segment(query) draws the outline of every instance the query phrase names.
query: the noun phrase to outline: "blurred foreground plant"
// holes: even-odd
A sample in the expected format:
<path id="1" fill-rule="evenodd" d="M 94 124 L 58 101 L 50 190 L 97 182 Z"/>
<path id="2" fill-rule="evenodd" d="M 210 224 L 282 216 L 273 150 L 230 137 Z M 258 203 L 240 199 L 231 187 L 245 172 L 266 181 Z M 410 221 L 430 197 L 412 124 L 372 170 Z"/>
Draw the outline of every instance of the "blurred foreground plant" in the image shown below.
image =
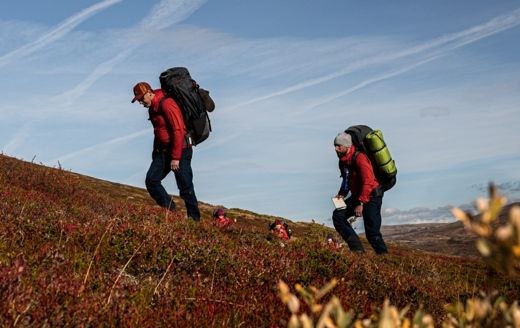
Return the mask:
<path id="1" fill-rule="evenodd" d="M 291 313 L 291 317 L 288 323 L 288 328 L 342 328 L 353 327 L 357 328 L 368 327 L 412 327 L 429 328 L 433 327 L 433 320 L 430 315 L 425 314 L 420 310 L 416 312 L 413 321 L 405 317 L 409 307 L 399 310 L 390 304 L 389 300 L 385 300 L 383 307 L 379 315 L 375 315 L 368 319 L 362 320 L 356 318 L 352 310 L 345 311 L 337 297 L 333 296 L 329 302 L 325 305 L 319 303 L 320 299 L 332 290 L 337 284 L 337 280 L 334 279 L 321 289 L 313 287 L 305 288 L 296 283 L 295 289 L 310 309 L 311 315 L 304 313 L 300 314 L 300 301 L 297 296 L 291 293 L 289 287 L 282 281 L 278 282 L 279 295 L 283 303 L 287 306 Z M 314 323 L 315 316 L 317 320 L 316 326 Z"/>
<path id="2" fill-rule="evenodd" d="M 520 271 L 520 206 L 513 206 L 510 210 L 507 222 L 503 225 L 498 220 L 502 212 L 503 206 L 507 203 L 507 199 L 499 194 L 494 184 L 490 184 L 489 189 L 490 199 L 478 198 L 476 202 L 476 206 L 480 213 L 475 215 L 457 208 L 452 209 L 453 216 L 462 221 L 466 229 L 478 235 L 479 237 L 476 243 L 476 247 L 487 263 L 497 270 L 510 275 L 517 275 Z"/>
<path id="3" fill-rule="evenodd" d="M 390 304 L 389 299 L 385 300 L 380 312 L 366 319 L 356 319 L 355 315 L 352 310 L 348 311 L 344 310 L 338 298 L 333 296 L 329 302 L 324 306 L 318 303 L 321 298 L 336 286 L 337 280 L 333 280 L 320 290 L 313 287 L 304 288 L 297 284 L 295 289 L 311 310 L 311 314 L 300 313 L 300 301 L 297 296 L 291 293 L 288 286 L 282 281 L 278 282 L 279 295 L 283 303 L 287 306 L 291 313 L 291 317 L 288 323 L 288 328 L 376 328 L 431 328 L 435 326 L 432 316 L 419 309 L 411 319 L 407 316 L 408 306 L 401 310 Z M 445 328 L 484 327 L 520 327 L 520 308 L 517 301 L 510 305 L 495 293 L 491 296 L 483 294 L 467 300 L 465 304 L 461 302 L 446 305 L 448 316 L 441 325 Z M 318 318 L 315 326 L 314 317 Z"/>
<path id="4" fill-rule="evenodd" d="M 280 297 L 283 303 L 287 305 L 292 314 L 288 326 L 292 328 L 301 327 L 307 328 L 314 327 L 314 322 L 313 317 L 323 311 L 316 327 L 335 327 L 332 322 L 337 322 L 339 327 L 348 327 L 353 320 L 353 316 L 352 311 L 345 312 L 337 298 L 333 297 L 329 303 L 325 307 L 325 311 L 319 302 L 323 297 L 337 285 L 337 280 L 334 279 L 319 290 L 314 287 L 305 288 L 298 284 L 295 287 L 300 296 L 310 309 L 312 314 L 310 316 L 305 313 L 298 315 L 300 308 L 300 301 L 297 296 L 291 293 L 289 287 L 283 281 L 279 281 L 278 286 Z M 335 319 L 334 321 L 331 317 Z"/>
<path id="5" fill-rule="evenodd" d="M 442 325 L 447 328 L 478 327 L 520 327 L 520 309 L 516 300 L 510 307 L 506 302 L 503 297 L 498 297 L 496 293 L 490 296 L 483 294 L 468 300 L 465 305 L 459 302 L 455 304 L 450 304 L 446 306 L 448 313 L 448 320 Z"/>

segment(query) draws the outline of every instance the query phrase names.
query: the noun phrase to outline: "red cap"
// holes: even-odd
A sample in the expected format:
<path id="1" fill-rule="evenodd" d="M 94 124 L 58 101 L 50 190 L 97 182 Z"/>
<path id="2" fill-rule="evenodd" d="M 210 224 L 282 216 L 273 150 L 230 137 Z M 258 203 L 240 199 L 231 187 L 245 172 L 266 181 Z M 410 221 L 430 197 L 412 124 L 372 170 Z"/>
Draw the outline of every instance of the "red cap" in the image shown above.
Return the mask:
<path id="1" fill-rule="evenodd" d="M 150 85 L 146 82 L 140 82 L 136 84 L 133 89 L 134 95 L 134 97 L 131 102 L 133 103 L 136 101 L 140 101 L 148 91 L 152 91 L 152 89 Z"/>

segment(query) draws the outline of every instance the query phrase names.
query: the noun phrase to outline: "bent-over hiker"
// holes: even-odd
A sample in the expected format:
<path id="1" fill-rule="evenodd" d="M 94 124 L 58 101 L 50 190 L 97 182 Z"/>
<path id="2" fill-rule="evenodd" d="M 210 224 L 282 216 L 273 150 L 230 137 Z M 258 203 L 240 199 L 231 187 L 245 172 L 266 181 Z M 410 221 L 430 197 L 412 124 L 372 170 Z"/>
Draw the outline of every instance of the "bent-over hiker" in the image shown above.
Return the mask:
<path id="1" fill-rule="evenodd" d="M 357 151 L 350 135 L 344 132 L 337 135 L 334 141 L 335 150 L 339 159 L 339 164 L 343 180 L 341 188 L 336 197 L 345 198 L 350 190 L 350 197 L 345 201 L 347 205 L 347 209 L 338 209 L 333 212 L 333 223 L 335 228 L 346 242 L 352 251 L 362 253 L 364 249 L 358 236 L 348 221 L 348 219 L 354 216 L 359 217 L 363 216 L 366 237 L 370 244 L 377 254 L 384 254 L 388 252 L 386 245 L 380 232 L 382 219 L 381 214 L 383 191 L 375 176 L 370 159 L 364 152 Z"/>
<path id="2" fill-rule="evenodd" d="M 332 249 L 338 249 L 342 247 L 342 244 L 341 244 L 334 238 L 332 234 L 328 234 L 327 237 L 327 246 Z"/>
<path id="3" fill-rule="evenodd" d="M 292 233 L 293 232 L 289 229 L 287 224 L 282 222 L 280 219 L 276 219 L 273 223 L 271 223 L 269 227 L 271 232 L 276 236 L 280 238 L 284 241 L 289 241 L 291 237 Z"/>
<path id="4" fill-rule="evenodd" d="M 226 216 L 225 210 L 223 208 L 219 208 L 214 211 L 213 216 L 215 226 L 219 228 L 225 228 L 230 226 L 234 223 L 236 223 L 236 219 L 232 219 L 227 217 Z"/>
<path id="5" fill-rule="evenodd" d="M 186 128 L 181 110 L 177 104 L 172 98 L 166 97 L 161 89 L 153 90 L 147 82 L 139 82 L 133 88 L 134 96 L 132 103 L 137 101 L 143 106 L 148 109 L 149 117 L 154 129 L 154 137 L 152 157 L 152 162 L 147 172 L 145 181 L 148 192 L 158 205 L 174 211 L 176 207 L 172 197 L 166 191 L 161 182 L 172 170 L 174 173 L 180 196 L 184 200 L 188 217 L 196 221 L 200 221 L 200 213 L 194 189 L 191 162 L 193 151 L 186 133 Z"/>

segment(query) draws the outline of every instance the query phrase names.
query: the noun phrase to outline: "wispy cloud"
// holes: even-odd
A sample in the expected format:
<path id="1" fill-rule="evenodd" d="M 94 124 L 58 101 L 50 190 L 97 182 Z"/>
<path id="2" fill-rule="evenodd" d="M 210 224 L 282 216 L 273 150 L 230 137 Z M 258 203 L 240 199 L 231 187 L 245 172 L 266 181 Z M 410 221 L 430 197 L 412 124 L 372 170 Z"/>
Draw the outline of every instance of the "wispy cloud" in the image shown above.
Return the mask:
<path id="1" fill-rule="evenodd" d="M 131 140 L 151 132 L 148 128 L 140 131 L 120 137 L 114 138 L 104 142 L 100 143 L 81 149 L 77 151 L 66 154 L 53 159 L 47 162 L 52 163 L 59 161 L 63 161 L 83 155 L 90 152 L 96 152 L 103 148 L 108 148 L 116 146 L 122 144 L 126 143 Z"/>
<path id="2" fill-rule="evenodd" d="M 70 17 L 49 32 L 34 41 L 8 53 L 0 57 L 0 67 L 4 66 L 15 60 L 28 55 L 64 37 L 77 26 L 95 14 L 116 4 L 124 0 L 105 0 L 91 6 Z"/>
<path id="3" fill-rule="evenodd" d="M 98 65 L 89 75 L 73 88 L 59 95 L 54 97 L 53 100 L 57 101 L 64 107 L 68 107 L 78 98 L 82 95 L 95 83 L 104 76 L 108 74 L 112 71 L 113 67 L 125 60 L 132 53 L 136 46 L 134 46 L 124 50 L 118 54 L 114 57 Z"/>
<path id="4" fill-rule="evenodd" d="M 161 30 L 178 23 L 184 20 L 204 4 L 208 0 L 163 0 L 154 6 L 149 14 L 140 22 L 136 28 L 130 30 L 126 36 L 122 37 L 124 44 L 115 44 L 114 48 L 124 48 L 124 50 L 114 49 L 119 52 L 116 56 L 98 65 L 89 75 L 73 88 L 55 97 L 55 100 L 59 100 L 64 106 L 70 106 L 76 99 L 84 94 L 93 84 L 104 76 L 111 73 L 114 67 L 125 60 L 139 47 L 143 44 L 149 42 L 148 36 L 155 31 Z"/>
<path id="5" fill-rule="evenodd" d="M 374 77 L 370 78 L 359 83 L 352 87 L 338 93 L 332 94 L 313 103 L 306 107 L 305 110 L 310 110 L 328 103 L 334 100 L 342 97 L 373 84 L 379 82 L 383 81 L 402 74 L 407 72 L 417 67 L 425 64 L 437 58 L 439 56 L 432 56 L 426 59 L 387 73 Z"/>
<path id="6" fill-rule="evenodd" d="M 520 9 L 516 9 L 510 13 L 496 17 L 486 23 L 472 27 L 463 31 L 443 36 L 404 50 L 382 56 L 376 56 L 356 61 L 333 73 L 327 74 L 320 77 L 307 80 L 268 94 L 254 98 L 231 107 L 232 109 L 241 108 L 251 104 L 267 100 L 276 97 L 284 95 L 339 78 L 366 67 L 387 63 L 399 59 L 428 52 L 429 56 L 433 51 L 437 54 L 428 58 L 399 71 L 392 73 L 387 77 L 383 76 L 379 78 L 370 79 L 357 85 L 352 91 L 345 91 L 347 94 L 380 80 L 394 76 L 407 71 L 417 66 L 432 60 L 443 53 L 469 44 L 477 41 L 481 39 L 520 25 Z"/>
<path id="7" fill-rule="evenodd" d="M 155 31 L 164 29 L 180 22 L 187 18 L 203 5 L 208 0 L 162 0 L 160 3 L 153 7 L 149 15 L 146 16 L 140 23 L 138 27 L 140 29 Z"/>
<path id="8" fill-rule="evenodd" d="M 5 146 L 4 146 L 2 151 L 6 153 L 15 153 L 18 147 L 25 142 L 25 140 L 31 136 L 33 128 L 33 121 L 31 121 L 24 123 L 24 124 L 9 141 Z"/>
<path id="9" fill-rule="evenodd" d="M 440 107 L 436 106 L 438 107 L 426 107 L 421 109 L 420 112 L 420 117 L 422 118 L 426 118 L 430 117 L 437 118 L 450 115 L 450 109 L 445 107 Z"/>

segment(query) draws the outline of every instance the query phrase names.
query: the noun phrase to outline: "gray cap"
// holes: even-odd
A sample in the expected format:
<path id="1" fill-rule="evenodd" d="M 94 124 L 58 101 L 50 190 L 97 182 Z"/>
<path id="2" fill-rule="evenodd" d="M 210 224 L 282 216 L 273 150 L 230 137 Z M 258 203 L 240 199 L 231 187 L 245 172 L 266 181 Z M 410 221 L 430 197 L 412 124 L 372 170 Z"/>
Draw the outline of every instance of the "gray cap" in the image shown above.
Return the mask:
<path id="1" fill-rule="evenodd" d="M 350 135 L 344 132 L 342 132 L 338 134 L 334 140 L 334 146 L 339 145 L 349 147 L 353 146 L 352 145 L 352 139 Z"/>

